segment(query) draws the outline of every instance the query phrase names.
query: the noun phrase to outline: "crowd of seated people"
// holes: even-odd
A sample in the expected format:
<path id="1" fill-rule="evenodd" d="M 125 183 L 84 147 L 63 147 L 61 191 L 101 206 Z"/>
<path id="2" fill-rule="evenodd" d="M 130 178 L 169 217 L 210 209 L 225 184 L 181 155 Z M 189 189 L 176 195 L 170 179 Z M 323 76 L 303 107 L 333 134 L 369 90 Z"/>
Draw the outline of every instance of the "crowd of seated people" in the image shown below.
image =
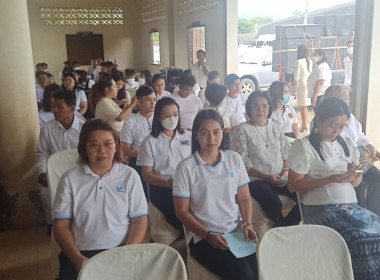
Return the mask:
<path id="1" fill-rule="evenodd" d="M 326 225 L 342 235 L 350 251 L 355 279 L 380 279 L 380 231 L 380 171 L 372 166 L 365 171 L 359 163 L 358 146 L 365 146 L 373 160 L 380 160 L 380 154 L 362 131 L 361 124 L 348 110 L 349 90 L 344 86 L 332 86 L 326 89 L 323 97 L 314 98 L 315 117 L 310 127 L 310 135 L 300 139 L 297 112 L 290 104 L 290 86 L 280 81 L 273 82 L 268 92 L 256 91 L 247 97 L 241 91 L 239 76 L 233 73 L 227 75 L 222 86 L 220 74 L 204 64 L 205 51 L 198 53 L 198 62 L 192 68 L 200 82 L 192 74 L 191 70 L 185 71 L 174 89 L 167 87 L 164 75 L 145 70 L 140 72 L 130 68 L 120 71 L 111 63 L 94 58 L 85 72 L 78 63 L 65 62 L 61 75 L 62 86 L 51 81 L 43 65 L 38 64 L 36 75 L 36 94 L 41 128 L 37 153 L 41 196 L 47 216 L 49 234 L 53 223 L 55 237 L 61 249 L 59 279 L 76 279 L 78 272 L 88 259 L 102 251 L 127 244 L 142 243 L 148 227 L 148 201 L 161 212 L 169 224 L 180 232 L 188 245 L 190 254 L 202 265 L 224 279 L 258 279 L 256 253 L 243 258 L 235 258 L 224 235 L 241 230 L 246 240 L 259 241 L 252 224 L 252 199 L 256 200 L 265 214 L 276 227 L 298 225 L 301 219 L 298 204 L 283 217 L 281 195 L 287 196 L 297 204 L 296 191 L 300 194 L 305 223 Z M 47 159 L 54 152 L 77 148 L 79 155 L 78 166 L 64 174 L 59 182 L 55 201 L 51 202 L 46 177 Z M 292 145 L 289 137 L 297 139 Z"/>

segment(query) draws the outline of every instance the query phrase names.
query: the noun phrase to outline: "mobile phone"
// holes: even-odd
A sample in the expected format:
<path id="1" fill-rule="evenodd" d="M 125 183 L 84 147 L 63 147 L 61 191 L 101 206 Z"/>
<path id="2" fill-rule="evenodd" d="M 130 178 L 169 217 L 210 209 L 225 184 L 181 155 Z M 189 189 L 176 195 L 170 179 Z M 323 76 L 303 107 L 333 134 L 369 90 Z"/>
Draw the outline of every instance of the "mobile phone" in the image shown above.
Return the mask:
<path id="1" fill-rule="evenodd" d="M 277 181 L 279 183 L 286 185 L 288 183 L 288 179 L 282 178 L 278 178 Z"/>
<path id="2" fill-rule="evenodd" d="M 355 170 L 354 172 L 359 174 L 363 173 L 363 170 Z"/>

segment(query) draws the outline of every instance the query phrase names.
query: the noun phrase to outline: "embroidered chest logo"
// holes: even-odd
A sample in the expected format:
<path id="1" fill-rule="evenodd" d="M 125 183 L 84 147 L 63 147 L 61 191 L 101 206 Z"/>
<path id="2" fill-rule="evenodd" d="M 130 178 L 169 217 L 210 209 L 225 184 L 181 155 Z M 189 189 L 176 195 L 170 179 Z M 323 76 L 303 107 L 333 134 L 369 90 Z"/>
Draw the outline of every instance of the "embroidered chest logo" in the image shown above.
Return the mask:
<path id="1" fill-rule="evenodd" d="M 124 190 L 124 186 L 116 186 L 115 190 L 117 191 L 115 192 L 123 192 Z"/>
<path id="2" fill-rule="evenodd" d="M 230 177 L 235 177 L 235 175 L 233 171 L 230 171 Z"/>
<path id="3" fill-rule="evenodd" d="M 289 113 L 288 116 L 290 119 L 293 119 L 294 115 L 291 113 Z"/>
<path id="4" fill-rule="evenodd" d="M 183 140 L 185 141 L 180 141 L 181 145 L 186 146 L 190 146 L 190 141 L 188 140 Z"/>

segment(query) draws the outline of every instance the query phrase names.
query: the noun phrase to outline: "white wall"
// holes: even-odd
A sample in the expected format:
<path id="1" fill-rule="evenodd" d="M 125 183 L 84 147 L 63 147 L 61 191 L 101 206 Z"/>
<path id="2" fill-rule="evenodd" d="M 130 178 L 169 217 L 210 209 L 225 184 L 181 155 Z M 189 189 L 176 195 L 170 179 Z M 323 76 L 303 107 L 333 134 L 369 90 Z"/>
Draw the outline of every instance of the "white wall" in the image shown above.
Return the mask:
<path id="1" fill-rule="evenodd" d="M 34 64 L 41 62 L 46 62 L 49 66 L 50 71 L 57 79 L 62 66 L 62 62 L 67 60 L 66 43 L 65 34 L 75 34 L 79 31 L 91 31 L 95 34 L 103 34 L 104 53 L 105 59 L 113 60 L 115 56 L 120 69 L 123 70 L 127 67 L 135 68 L 139 62 L 137 58 L 137 49 L 139 49 L 139 35 L 138 6 L 136 0 L 67 0 L 63 1 L 57 0 L 27 0 Z M 40 24 L 40 7 L 102 7 L 107 7 L 112 6 L 123 7 L 125 12 L 124 21 L 124 25 L 106 26 L 48 26 Z"/>

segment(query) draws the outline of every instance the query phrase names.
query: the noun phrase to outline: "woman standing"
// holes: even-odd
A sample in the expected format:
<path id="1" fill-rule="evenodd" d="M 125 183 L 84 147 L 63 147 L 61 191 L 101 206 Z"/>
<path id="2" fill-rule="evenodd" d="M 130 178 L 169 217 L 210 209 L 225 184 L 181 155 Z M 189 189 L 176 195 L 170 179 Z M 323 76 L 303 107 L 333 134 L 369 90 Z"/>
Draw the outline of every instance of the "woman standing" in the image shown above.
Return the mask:
<path id="1" fill-rule="evenodd" d="M 297 202 L 296 195 L 289 192 L 286 183 L 288 175 L 287 161 L 290 145 L 285 136 L 277 124 L 270 120 L 272 110 L 270 105 L 271 103 L 268 95 L 259 91 L 255 91 L 249 97 L 245 105 L 247 114 L 250 119 L 247 123 L 241 123 L 234 131 L 232 145 L 232 150 L 238 153 L 242 156 L 245 167 L 251 180 L 249 184 L 250 195 L 259 203 L 266 214 L 277 226 L 287 226 L 299 224 L 300 219 L 300 215 L 297 205 L 293 208 L 286 218 L 282 216 L 282 203 L 279 197 L 279 193 L 285 195 Z"/>
<path id="2" fill-rule="evenodd" d="M 123 126 L 124 121 L 131 113 L 133 109 L 136 104 L 136 98 L 133 98 L 130 105 L 125 101 L 126 106 L 123 110 L 119 106 L 113 99 L 115 99 L 117 95 L 117 89 L 115 81 L 112 78 L 110 74 L 103 74 L 99 79 L 92 88 L 92 99 L 91 97 L 92 106 L 95 110 L 95 114 L 96 118 L 104 119 L 110 122 L 114 126 L 116 130 L 120 132 Z"/>
<path id="3" fill-rule="evenodd" d="M 300 44 L 297 50 L 297 59 L 295 64 L 294 77 L 293 87 L 296 94 L 297 102 L 297 106 L 300 108 L 301 112 L 302 125 L 299 132 L 308 132 L 307 117 L 308 113 L 307 110 L 307 106 L 311 105 L 310 102 L 310 98 L 308 98 L 307 84 L 307 80 L 312 70 L 312 62 L 309 58 L 309 50 L 305 44 Z"/>
<path id="4" fill-rule="evenodd" d="M 269 94 L 272 100 L 272 111 L 271 120 L 277 124 L 285 135 L 292 138 L 298 138 L 298 121 L 296 111 L 289 104 L 291 100 L 291 97 L 289 93 L 289 90 L 285 83 L 280 81 L 276 81 L 271 84 L 269 91 Z"/>
<path id="5" fill-rule="evenodd" d="M 172 192 L 174 171 L 179 162 L 191 155 L 191 132 L 180 129 L 180 114 L 178 105 L 172 98 L 163 98 L 156 103 L 152 125 L 152 132 L 141 144 L 137 159 L 137 165 L 142 167 L 142 174 L 144 179 L 149 185 L 149 198 L 152 204 L 158 208 L 164 215 L 169 223 L 175 228 L 183 233 L 183 225 L 175 216 Z"/>
<path id="6" fill-rule="evenodd" d="M 295 141 L 292 145 L 289 157 L 289 189 L 293 192 L 300 192 L 305 223 L 322 225 L 330 227 L 340 233 L 346 242 L 351 255 L 354 277 L 361 280 L 380 279 L 380 250 L 380 217 L 358 206 L 354 188 L 358 186 L 362 180 L 362 170 L 359 166 L 359 153 L 355 146 L 349 138 L 344 139 L 339 135 L 347 125 L 350 114 L 349 108 L 345 102 L 336 98 L 329 98 L 322 101 L 316 110 L 313 129 L 308 137 Z"/>
<path id="7" fill-rule="evenodd" d="M 256 242 L 258 240 L 251 223 L 252 217 L 252 206 L 248 186 L 249 179 L 246 172 L 241 158 L 237 153 L 219 150 L 223 135 L 223 118 L 216 110 L 203 110 L 198 113 L 194 121 L 192 131 L 192 151 L 193 155 L 182 161 L 178 166 L 175 172 L 173 186 L 174 203 L 176 215 L 186 228 L 186 241 L 189 245 L 191 255 L 204 266 L 227 280 L 240 280 L 257 279 L 257 270 L 256 253 L 243 258 L 236 258 L 231 252 L 227 241 L 223 235 L 229 233 L 242 230 L 246 240 L 250 239 Z"/>
<path id="8" fill-rule="evenodd" d="M 110 124 L 103 120 L 88 120 L 82 127 L 78 146 L 79 160 L 80 164 L 63 175 L 59 183 L 53 209 L 54 231 L 55 238 L 62 251 L 59 257 L 60 263 L 59 280 L 75 280 L 82 266 L 93 256 L 107 249 L 125 245 L 142 243 L 147 227 L 147 205 L 139 176 L 134 170 L 123 164 L 124 158 L 118 134 Z"/>
<path id="9" fill-rule="evenodd" d="M 75 76 L 71 73 L 66 73 L 68 74 L 65 74 L 63 79 L 62 88 L 71 91 L 75 93 L 76 97 L 76 110 L 82 115 L 86 113 L 88 105 L 87 99 L 86 95 L 84 91 L 78 88 L 78 84 Z"/>
<path id="10" fill-rule="evenodd" d="M 325 53 L 322 49 L 318 49 L 314 51 L 314 55 L 312 59 L 316 65 L 308 78 L 307 83 L 308 93 L 308 97 L 311 98 L 311 104 L 313 107 L 314 111 L 319 104 L 322 100 L 325 91 L 331 84 L 332 72 L 327 62 L 327 59 Z"/>

